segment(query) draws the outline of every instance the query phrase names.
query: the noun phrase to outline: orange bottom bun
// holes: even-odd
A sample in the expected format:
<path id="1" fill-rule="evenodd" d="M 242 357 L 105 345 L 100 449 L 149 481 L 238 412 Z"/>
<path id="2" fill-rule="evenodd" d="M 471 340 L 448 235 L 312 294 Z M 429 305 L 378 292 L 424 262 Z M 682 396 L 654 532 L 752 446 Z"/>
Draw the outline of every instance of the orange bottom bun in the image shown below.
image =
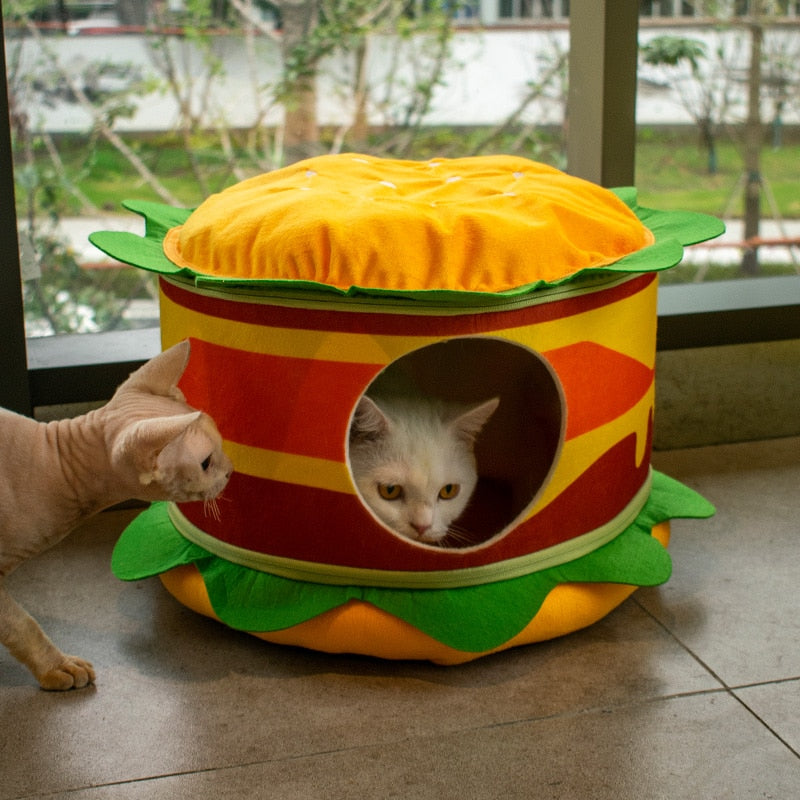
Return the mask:
<path id="1" fill-rule="evenodd" d="M 443 644 L 400 619 L 367 603 L 353 600 L 302 623 L 283 630 L 249 633 L 268 642 L 302 647 L 330 653 L 355 653 L 389 659 L 410 659 L 429 660 L 440 665 L 454 665 L 468 662 L 482 656 L 520 645 L 529 644 L 562 636 L 588 626 L 601 619 L 627 599 L 639 587 L 613 583 L 570 583 L 558 585 L 547 596 L 539 611 L 522 631 L 496 648 L 481 652 L 464 652 Z M 193 611 L 219 621 L 212 607 L 202 576 L 193 564 L 174 568 L 160 575 L 161 582 L 175 598 Z M 652 528 L 652 535 L 665 547 L 669 544 L 670 526 L 668 520 Z"/>

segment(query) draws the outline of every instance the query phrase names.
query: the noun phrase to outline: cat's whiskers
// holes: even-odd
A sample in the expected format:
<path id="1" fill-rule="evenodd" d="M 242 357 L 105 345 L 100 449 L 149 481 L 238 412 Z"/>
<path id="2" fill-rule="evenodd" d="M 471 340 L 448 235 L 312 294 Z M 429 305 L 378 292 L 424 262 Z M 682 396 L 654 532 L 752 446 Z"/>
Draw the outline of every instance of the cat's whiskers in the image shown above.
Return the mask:
<path id="1" fill-rule="evenodd" d="M 475 544 L 473 536 L 471 532 L 463 528 L 453 525 L 452 524 L 443 538 L 437 543 L 441 547 L 448 547 L 452 548 L 467 547 Z"/>
<path id="2" fill-rule="evenodd" d="M 208 499 L 204 499 L 203 503 L 204 513 L 205 516 L 211 516 L 215 521 L 220 522 L 221 520 L 221 515 L 218 503 L 219 498 L 212 498 Z"/>
<path id="3" fill-rule="evenodd" d="M 220 502 L 233 502 L 231 498 L 227 497 L 221 493 L 212 498 L 204 498 L 204 513 L 206 516 L 210 516 L 216 521 L 220 523 L 222 514 L 219 506 Z"/>

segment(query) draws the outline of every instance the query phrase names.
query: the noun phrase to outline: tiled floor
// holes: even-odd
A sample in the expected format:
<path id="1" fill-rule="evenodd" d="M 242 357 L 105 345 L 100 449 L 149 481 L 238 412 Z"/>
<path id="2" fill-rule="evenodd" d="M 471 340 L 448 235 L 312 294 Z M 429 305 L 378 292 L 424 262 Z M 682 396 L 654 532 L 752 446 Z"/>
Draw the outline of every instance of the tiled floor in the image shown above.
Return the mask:
<path id="1" fill-rule="evenodd" d="M 578 800 L 800 798 L 800 439 L 657 454 L 654 465 L 703 492 L 719 509 L 711 521 L 677 521 L 673 528 L 674 576 L 664 588 L 641 590 L 598 625 L 560 640 L 513 650 L 457 668 L 320 654 L 270 645 L 193 614 L 169 597 L 156 579 L 126 585 L 109 573 L 110 548 L 131 512 L 107 513 L 11 577 L 12 590 L 64 648 L 92 659 L 99 673 L 96 687 L 59 695 L 38 690 L 27 672 L 0 651 L 0 798 L 65 796 L 73 799 L 292 798 L 574 798 Z"/>

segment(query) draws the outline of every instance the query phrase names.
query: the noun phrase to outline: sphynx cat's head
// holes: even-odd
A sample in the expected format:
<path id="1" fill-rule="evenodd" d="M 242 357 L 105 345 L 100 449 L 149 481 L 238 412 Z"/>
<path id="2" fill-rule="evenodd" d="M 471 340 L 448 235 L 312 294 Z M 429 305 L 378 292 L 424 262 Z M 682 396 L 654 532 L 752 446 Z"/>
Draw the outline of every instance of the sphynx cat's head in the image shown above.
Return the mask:
<path id="1" fill-rule="evenodd" d="M 232 465 L 222 448 L 222 439 L 213 420 L 206 414 L 189 406 L 177 385 L 189 361 L 190 343 L 184 340 L 152 359 L 132 374 L 119 388 L 103 410 L 108 445 L 114 471 L 131 478 L 136 485 L 133 495 L 143 500 L 211 501 L 222 492 L 232 472 Z"/>

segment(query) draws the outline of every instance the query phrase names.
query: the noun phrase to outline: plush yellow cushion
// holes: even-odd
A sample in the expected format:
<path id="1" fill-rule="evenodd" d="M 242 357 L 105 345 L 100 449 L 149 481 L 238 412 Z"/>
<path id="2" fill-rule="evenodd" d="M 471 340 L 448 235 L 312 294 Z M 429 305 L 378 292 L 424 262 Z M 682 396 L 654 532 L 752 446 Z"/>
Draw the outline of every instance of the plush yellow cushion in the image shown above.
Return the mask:
<path id="1" fill-rule="evenodd" d="M 443 665 L 453 665 L 467 662 L 489 653 L 559 637 L 588 626 L 607 615 L 636 590 L 635 586 L 606 583 L 565 583 L 557 586 L 548 594 L 542 606 L 525 628 L 512 638 L 490 651 L 468 652 L 455 649 L 432 638 L 406 622 L 370 604 L 355 600 L 290 628 L 266 632 L 250 632 L 255 636 L 270 642 L 310 648 L 334 653 L 353 652 L 390 659 L 427 659 Z M 213 608 L 202 576 L 194 565 L 185 565 L 160 574 L 161 581 L 170 593 L 192 610 L 214 619 L 219 619 Z M 670 523 L 665 521 L 652 528 L 652 535 L 666 548 L 670 538 Z"/>
<path id="2" fill-rule="evenodd" d="M 587 268 L 606 266 L 654 242 L 652 234 L 620 199 L 605 189 L 542 164 L 510 155 L 414 162 L 347 154 L 314 158 L 242 182 L 205 200 L 183 224 L 170 229 L 164 240 L 164 253 L 175 264 L 209 276 L 318 282 L 344 290 L 355 287 L 405 291 L 434 290 L 500 292 L 543 281 L 553 282 Z"/>

